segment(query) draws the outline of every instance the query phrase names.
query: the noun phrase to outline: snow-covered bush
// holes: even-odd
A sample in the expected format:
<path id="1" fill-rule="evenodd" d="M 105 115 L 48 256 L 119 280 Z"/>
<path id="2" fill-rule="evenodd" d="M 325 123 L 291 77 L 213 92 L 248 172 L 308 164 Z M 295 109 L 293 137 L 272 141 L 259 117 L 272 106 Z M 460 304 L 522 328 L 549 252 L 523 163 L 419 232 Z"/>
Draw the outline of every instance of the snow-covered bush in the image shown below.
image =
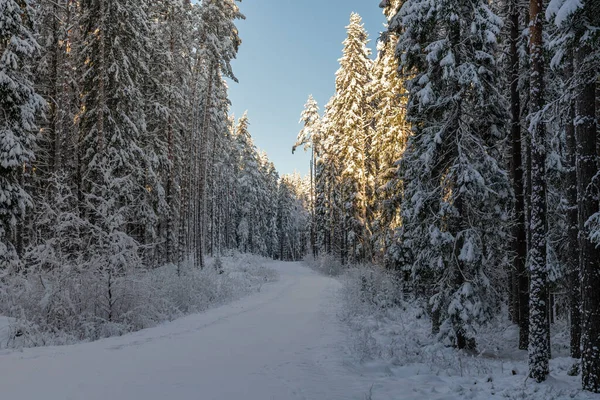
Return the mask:
<path id="1" fill-rule="evenodd" d="M 316 258 L 311 255 L 307 255 L 304 260 L 310 268 L 318 272 L 328 276 L 338 276 L 342 274 L 347 271 L 348 267 L 341 264 L 340 260 L 335 256 L 331 254 L 323 254 Z"/>
<path id="2" fill-rule="evenodd" d="M 142 329 L 191 313 L 198 312 L 239 298 L 260 289 L 262 285 L 277 279 L 277 272 L 263 265 L 267 261 L 259 256 L 237 255 L 207 261 L 207 267 L 201 270 L 184 264 L 179 270 L 172 264 L 153 270 L 133 270 L 120 275 L 115 275 L 90 272 L 67 265 L 33 274 L 22 274 L 5 277 L 0 286 L 0 313 L 10 317 L 11 324 L 4 324 L 2 341 L 0 347 L 25 347 L 67 344 L 123 334 Z"/>
<path id="3" fill-rule="evenodd" d="M 401 283 L 397 275 L 378 267 L 355 267 L 347 270 L 343 278 L 344 285 L 343 294 L 347 303 L 355 310 L 361 310 L 365 312 L 378 311 L 397 306 L 402 306 L 403 302 L 403 296 Z"/>
<path id="4" fill-rule="evenodd" d="M 362 361 L 384 359 L 396 365 L 423 362 L 432 356 L 424 353 L 424 346 L 432 346 L 435 342 L 428 332 L 431 324 L 422 307 L 415 301 L 410 298 L 405 298 L 402 291 L 402 284 L 395 273 L 376 267 L 356 267 L 348 270 L 341 278 L 343 286 L 340 294 L 342 305 L 341 319 L 351 328 L 353 353 Z"/>
<path id="5" fill-rule="evenodd" d="M 447 383 L 449 392 L 456 393 L 456 398 L 486 399 L 498 394 L 500 398 L 521 399 L 543 399 L 588 398 L 581 395 L 579 388 L 581 378 L 569 376 L 575 360 L 569 358 L 569 322 L 559 318 L 551 326 L 552 359 L 550 365 L 552 377 L 561 382 L 544 387 L 528 384 L 527 351 L 518 350 L 518 327 L 509 321 L 505 305 L 489 323 L 480 325 L 475 335 L 478 345 L 477 351 L 455 349 L 449 341 L 439 341 L 438 335 L 432 333 L 432 324 L 428 302 L 402 292 L 403 282 L 398 280 L 395 272 L 379 268 L 362 266 L 349 268 L 340 278 L 342 286 L 338 296 L 342 311 L 339 315 L 341 319 L 350 329 L 349 351 L 355 358 L 356 368 L 368 375 L 375 371 L 387 371 L 385 375 L 403 377 L 407 370 L 413 375 L 423 375 L 425 379 L 441 379 Z"/>

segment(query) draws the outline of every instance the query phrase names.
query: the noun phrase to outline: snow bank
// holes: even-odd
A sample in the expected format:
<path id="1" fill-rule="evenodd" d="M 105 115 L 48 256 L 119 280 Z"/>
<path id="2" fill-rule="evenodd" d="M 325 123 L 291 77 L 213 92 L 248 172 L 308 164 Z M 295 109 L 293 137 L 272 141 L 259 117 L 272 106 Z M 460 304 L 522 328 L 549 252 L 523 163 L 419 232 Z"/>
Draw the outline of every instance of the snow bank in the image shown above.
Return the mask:
<path id="1" fill-rule="evenodd" d="M 553 324 L 551 375 L 546 383 L 538 384 L 528 379 L 527 353 L 518 349 L 518 328 L 505 319 L 499 319 L 480 329 L 476 337 L 478 345 L 477 352 L 459 351 L 440 342 L 431 333 L 431 321 L 422 303 L 402 294 L 402 284 L 394 274 L 380 268 L 349 268 L 340 278 L 343 286 L 339 294 L 339 300 L 342 305 L 341 320 L 351 329 L 348 351 L 352 356 L 353 369 L 362 376 L 371 378 L 374 383 L 370 393 L 365 393 L 365 398 L 378 400 L 429 399 L 460 400 L 464 399 L 485 400 L 492 398 L 540 400 L 586 399 L 600 400 L 600 395 L 581 391 L 581 377 L 568 375 L 575 361 L 568 357 L 568 325 L 564 320 Z"/>
<path id="2" fill-rule="evenodd" d="M 178 271 L 175 265 L 169 265 L 150 271 L 134 271 L 122 276 L 114 277 L 68 269 L 46 272 L 42 276 L 35 274 L 9 277 L 0 284 L 0 314 L 9 316 L 0 318 L 0 347 L 30 347 L 69 344 L 120 335 L 146 328 L 189 314 L 199 312 L 240 298 L 253 292 L 260 291 L 263 284 L 277 280 L 277 273 L 268 266 L 269 260 L 256 256 L 237 254 L 219 259 L 207 259 L 207 267 L 201 270 L 185 265 Z"/>
<path id="3" fill-rule="evenodd" d="M 329 254 L 326 254 L 315 258 L 311 255 L 307 255 L 303 261 L 312 269 L 324 275 L 333 277 L 338 276 L 344 273 L 348 270 L 348 267 L 342 265 L 340 261 L 336 257 Z"/>
<path id="4" fill-rule="evenodd" d="M 7 317 L 0 316 L 0 348 L 6 348 L 10 342 L 14 340 L 16 333 L 14 327 L 15 323 L 15 319 Z"/>

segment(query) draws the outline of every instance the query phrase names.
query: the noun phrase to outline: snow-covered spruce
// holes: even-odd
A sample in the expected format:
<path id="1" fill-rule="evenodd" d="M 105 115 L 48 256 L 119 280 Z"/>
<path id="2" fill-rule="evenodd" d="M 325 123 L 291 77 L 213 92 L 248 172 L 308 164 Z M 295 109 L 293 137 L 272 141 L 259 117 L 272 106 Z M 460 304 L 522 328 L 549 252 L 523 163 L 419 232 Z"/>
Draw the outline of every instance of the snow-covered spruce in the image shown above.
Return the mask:
<path id="1" fill-rule="evenodd" d="M 398 241 L 394 239 L 395 230 L 401 222 L 399 212 L 403 186 L 401 176 L 398 172 L 398 161 L 402 158 L 410 131 L 410 127 L 406 120 L 406 91 L 403 84 L 404 77 L 398 74 L 398 61 L 394 54 L 398 38 L 396 34 L 384 33 L 377 45 L 377 56 L 371 68 L 371 81 L 368 88 L 371 126 L 370 139 L 369 163 L 372 174 L 371 190 L 368 197 L 369 221 L 372 233 L 371 247 L 375 257 L 392 267 L 397 256 Z M 384 13 L 388 22 L 401 4 L 399 0 L 389 1 Z"/>
<path id="2" fill-rule="evenodd" d="M 327 180 L 329 209 L 331 213 L 327 224 L 331 234 L 326 238 L 329 242 L 328 247 L 339 249 L 338 253 L 343 263 L 361 261 L 370 251 L 370 229 L 367 223 L 367 198 L 371 181 L 368 165 L 369 131 L 367 121 L 367 91 L 371 68 L 370 51 L 367 47 L 368 37 L 360 16 L 354 12 L 350 18 L 342 56 L 339 61 L 340 67 L 336 74 L 336 92 L 327 105 L 323 125 L 323 142 L 320 162 L 323 168 L 320 179 Z"/>
<path id="3" fill-rule="evenodd" d="M 35 13 L 29 1 L 0 0 L 0 111 L 0 185 L 0 271 L 9 271 L 18 267 L 19 259 L 18 253 L 22 251 L 24 244 L 22 238 L 24 234 L 22 229 L 26 207 L 31 207 L 31 198 L 24 188 L 22 179 L 24 174 L 30 174 L 34 157 L 33 149 L 36 130 L 36 120 L 45 104 L 43 99 L 36 93 L 32 81 L 31 60 L 39 48 L 33 32 Z"/>
<path id="4" fill-rule="evenodd" d="M 392 20 L 390 30 L 400 32 L 396 53 L 403 73 L 410 76 L 406 83 L 408 98 L 407 120 L 412 126 L 412 133 L 400 165 L 404 187 L 402 207 L 402 225 L 397 236 L 401 243 L 399 265 L 408 272 L 421 292 L 429 296 L 433 314 L 433 330 L 450 339 L 460 348 L 475 348 L 474 337 L 477 327 L 492 316 L 501 295 L 494 289 L 502 280 L 507 260 L 506 247 L 509 236 L 508 220 L 512 191 L 508 175 L 500 161 L 501 145 L 504 135 L 504 99 L 499 95 L 497 62 L 495 57 L 497 40 L 502 22 L 490 9 L 485 1 L 442 1 L 426 2 L 407 0 Z"/>

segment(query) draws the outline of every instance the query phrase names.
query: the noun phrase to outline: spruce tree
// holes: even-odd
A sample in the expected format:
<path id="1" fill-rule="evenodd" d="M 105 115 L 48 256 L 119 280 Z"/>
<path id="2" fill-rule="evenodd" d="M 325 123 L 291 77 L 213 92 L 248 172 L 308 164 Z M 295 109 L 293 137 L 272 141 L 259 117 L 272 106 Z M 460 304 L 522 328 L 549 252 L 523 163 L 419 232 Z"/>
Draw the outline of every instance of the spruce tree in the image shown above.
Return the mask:
<path id="1" fill-rule="evenodd" d="M 341 185 L 342 161 L 338 156 L 338 145 L 339 131 L 332 118 L 337 111 L 334 95 L 326 105 L 322 121 L 322 125 L 319 156 L 317 160 L 317 180 L 316 184 L 317 190 L 321 195 L 317 197 L 316 205 L 317 221 L 320 234 L 321 246 L 327 254 L 335 255 L 344 265 L 348 259 L 344 240 L 348 237 L 344 219 L 343 200 L 343 185 Z"/>
<path id="2" fill-rule="evenodd" d="M 236 141 L 238 149 L 239 158 L 238 163 L 238 174 L 236 184 L 238 187 L 238 213 L 236 225 L 239 249 L 243 252 L 248 252 L 252 253 L 254 250 L 254 239 L 252 235 L 255 227 L 255 205 L 258 197 L 257 172 L 259 161 L 255 146 L 249 132 L 249 124 L 247 112 L 238 120 L 236 131 Z"/>
<path id="3" fill-rule="evenodd" d="M 403 82 L 404 77 L 398 73 L 398 60 L 395 56 L 395 49 L 398 39 L 396 34 L 386 31 L 381 37 L 377 47 L 378 55 L 372 67 L 372 80 L 368 87 L 369 96 L 368 100 L 371 108 L 371 149 L 369 158 L 372 178 L 369 200 L 369 220 L 372 225 L 374 254 L 380 260 L 384 261 L 388 266 L 392 266 L 399 255 L 395 253 L 399 248 L 393 239 L 393 234 L 400 224 L 399 214 L 402 192 L 402 183 L 397 164 L 403 154 L 410 128 L 405 118 L 406 110 L 406 94 Z M 397 11 L 402 1 L 398 0 L 386 2 L 384 14 L 389 21 Z"/>
<path id="4" fill-rule="evenodd" d="M 369 57 L 370 51 L 367 46 L 368 37 L 360 16 L 354 12 L 350 18 L 350 23 L 347 27 L 347 37 L 344 42 L 343 57 L 339 60 L 340 68 L 336 74 L 336 93 L 332 100 L 330 117 L 328 122 L 334 129 L 336 139 L 335 156 L 339 161 L 340 169 L 342 213 L 342 257 L 355 262 L 371 255 L 370 242 L 370 228 L 367 222 L 367 199 L 370 176 L 367 167 L 371 141 L 367 118 L 368 106 L 366 89 L 371 79 L 370 70 L 372 62 Z"/>
<path id="5" fill-rule="evenodd" d="M 31 81 L 30 63 L 39 47 L 34 37 L 33 10 L 28 0 L 0 0 L 0 107 L 1 111 L 0 116 L 0 269 L 17 266 L 18 259 L 17 249 L 15 245 L 16 226 L 22 221 L 26 208 L 32 205 L 30 195 L 22 185 L 23 169 L 30 169 L 34 158 L 34 140 L 37 128 L 36 120 L 45 104 L 42 98 L 37 94 Z"/>
<path id="6" fill-rule="evenodd" d="M 498 93 L 496 47 L 501 21 L 492 12 L 485 1 L 468 2 L 463 0 L 424 2 L 407 0 L 390 24 L 390 30 L 400 32 L 398 51 L 402 71 L 412 77 L 405 82 L 409 94 L 407 117 L 413 128 L 401 165 L 404 188 L 402 211 L 402 236 L 407 257 L 406 266 L 418 282 L 433 284 L 435 288 L 430 300 L 434 314 L 441 316 L 441 336 L 450 338 L 458 348 L 474 348 L 474 329 L 491 316 L 495 301 L 491 287 L 494 281 L 502 278 L 497 271 L 504 262 L 504 246 L 509 236 L 505 216 L 510 205 L 511 190 L 508 175 L 499 162 L 500 150 L 497 145 L 503 138 L 504 103 Z"/>
<path id="7" fill-rule="evenodd" d="M 145 141 L 146 151 L 157 155 L 150 160 L 147 175 L 148 183 L 157 189 L 149 193 L 160 218 L 156 233 L 152 239 L 164 244 L 158 248 L 158 257 L 160 261 L 175 262 L 178 248 L 177 232 L 180 209 L 179 179 L 183 167 L 182 152 L 183 133 L 185 129 L 187 110 L 192 106 L 188 95 L 191 73 L 189 66 L 189 58 L 191 54 L 191 45 L 188 41 L 193 31 L 193 22 L 190 7 L 185 0 L 172 1 L 168 0 L 152 2 L 147 15 L 152 23 L 150 27 L 150 59 L 155 60 L 149 64 L 149 72 L 144 85 L 147 126 L 147 133 Z"/>
<path id="8" fill-rule="evenodd" d="M 81 139 L 79 143 L 80 170 L 79 195 L 82 214 L 93 228 L 89 232 L 95 244 L 94 251 L 86 250 L 95 261 L 90 262 L 106 279 L 109 294 L 117 276 L 139 265 L 139 244 L 144 242 L 145 229 L 156 222 L 156 212 L 148 200 L 148 193 L 158 188 L 148 185 L 147 172 L 154 155 L 145 144 L 147 130 L 143 91 L 143 84 L 148 73 L 148 45 L 149 31 L 146 2 L 129 0 L 86 0 L 81 2 L 82 42 L 78 51 L 80 64 L 84 66 L 81 85 L 82 104 L 80 114 Z M 108 320 L 113 317 L 111 303 L 107 306 Z M 112 257 L 115 247 L 119 248 L 120 257 Z"/>
<path id="9" fill-rule="evenodd" d="M 201 3 L 199 12 L 202 23 L 200 34 L 200 46 L 197 59 L 198 67 L 203 73 L 205 85 L 202 95 L 202 108 L 195 127 L 199 128 L 198 137 L 197 163 L 198 178 L 197 182 L 199 187 L 196 202 L 197 211 L 195 217 L 197 223 L 195 244 L 196 260 L 201 268 L 203 264 L 203 248 L 205 241 L 207 218 L 206 214 L 208 177 L 209 150 L 213 147 L 218 135 L 217 128 L 214 123 L 215 115 L 219 113 L 219 105 L 215 99 L 219 90 L 218 87 L 221 83 L 221 75 L 236 81 L 230 62 L 236 57 L 238 48 L 241 43 L 234 21 L 245 17 L 240 12 L 235 0 L 208 0 Z"/>

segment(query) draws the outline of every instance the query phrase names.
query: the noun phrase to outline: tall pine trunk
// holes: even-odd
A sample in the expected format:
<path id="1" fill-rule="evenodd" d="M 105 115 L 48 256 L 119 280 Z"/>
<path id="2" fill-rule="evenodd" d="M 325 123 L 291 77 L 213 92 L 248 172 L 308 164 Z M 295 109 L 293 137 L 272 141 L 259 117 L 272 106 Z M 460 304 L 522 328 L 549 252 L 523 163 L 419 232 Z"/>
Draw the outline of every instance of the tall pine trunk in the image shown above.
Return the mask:
<path id="1" fill-rule="evenodd" d="M 166 262 L 170 263 L 174 262 L 174 254 L 176 246 L 175 235 L 175 213 L 176 209 L 175 186 L 175 181 L 174 183 L 176 168 L 174 135 L 172 111 L 172 94 L 170 94 L 168 101 L 169 114 L 167 124 L 167 149 L 169 164 L 167 175 L 166 196 L 166 200 L 168 204 L 168 211 L 166 217 Z M 169 14 L 168 18 L 170 25 L 169 34 L 170 32 L 169 48 L 171 57 L 175 58 L 175 53 L 174 22 L 174 11 L 172 7 L 168 10 Z M 169 88 L 173 88 L 173 75 L 169 75 Z"/>
<path id="2" fill-rule="evenodd" d="M 581 358 L 581 352 L 580 347 L 581 343 L 581 316 L 580 312 L 581 302 L 581 293 L 578 237 L 579 233 L 578 211 L 577 194 L 578 196 L 577 183 L 576 152 L 577 154 L 574 120 L 575 114 L 573 99 L 569 99 L 568 107 L 567 120 L 565 124 L 566 144 L 566 191 L 567 211 L 566 215 L 567 231 L 567 254 L 565 255 L 569 293 L 570 321 L 570 353 L 572 358 Z M 571 56 L 565 69 L 565 79 L 570 80 L 573 75 L 573 62 Z"/>
<path id="3" fill-rule="evenodd" d="M 209 134 L 212 129 L 209 129 L 210 121 L 209 117 L 214 86 L 215 63 L 211 62 L 208 68 L 209 77 L 203 113 L 202 130 L 200 141 L 199 174 L 200 185 L 198 190 L 201 197 L 200 200 L 198 214 L 198 238 L 196 250 L 196 257 L 199 268 L 204 268 L 204 248 L 206 232 L 207 196 L 208 164 L 208 160 Z M 214 139 L 216 144 L 216 136 Z"/>
<path id="4" fill-rule="evenodd" d="M 315 213 L 316 205 L 316 200 L 315 179 L 316 175 L 315 162 L 315 148 L 316 144 L 314 142 L 311 149 L 310 170 L 310 194 L 311 198 L 310 209 L 311 214 L 310 237 L 311 247 L 313 258 L 316 259 L 318 255 L 318 252 L 316 242 L 316 217 Z"/>
<path id="5" fill-rule="evenodd" d="M 531 139 L 531 218 L 530 222 L 531 230 L 531 243 L 529 260 L 531 273 L 530 284 L 529 366 L 531 378 L 538 382 L 544 381 L 549 371 L 549 342 L 548 337 L 549 327 L 547 315 L 548 287 L 548 276 L 546 254 L 547 238 L 546 195 L 546 134 L 542 114 L 545 103 L 544 98 L 544 67 L 543 40 L 544 0 L 530 0 L 530 39 L 529 43 L 531 67 L 530 85 L 531 107 L 530 135 Z"/>
<path id="6" fill-rule="evenodd" d="M 519 85 L 519 62 L 518 43 L 520 34 L 519 27 L 519 13 L 517 0 L 512 0 L 510 7 L 511 34 L 510 49 L 511 75 L 511 143 L 512 161 L 511 165 L 513 181 L 513 187 L 515 198 L 515 222 L 513 243 L 514 259 L 512 272 L 515 276 L 514 282 L 516 291 L 513 291 L 513 310 L 520 329 L 519 344 L 519 349 L 527 349 L 529 338 L 529 277 L 526 269 L 527 247 L 524 176 L 522 157 L 522 140 L 520 120 L 521 107 Z"/>
<path id="7" fill-rule="evenodd" d="M 580 261 L 582 280 L 582 360 L 582 373 L 583 389 L 595 392 L 600 392 L 600 289 L 600 269 L 599 260 L 600 254 L 595 244 L 590 241 L 585 225 L 589 218 L 599 211 L 597 191 L 594 187 L 593 181 L 598 169 L 596 150 L 597 134 L 595 101 L 596 79 L 596 70 L 586 63 L 585 59 L 593 50 L 587 42 L 577 48 L 575 58 L 577 72 L 581 74 L 580 79 L 581 86 L 578 92 L 576 102 L 576 117 L 577 167 L 579 204 L 580 256 Z"/>

